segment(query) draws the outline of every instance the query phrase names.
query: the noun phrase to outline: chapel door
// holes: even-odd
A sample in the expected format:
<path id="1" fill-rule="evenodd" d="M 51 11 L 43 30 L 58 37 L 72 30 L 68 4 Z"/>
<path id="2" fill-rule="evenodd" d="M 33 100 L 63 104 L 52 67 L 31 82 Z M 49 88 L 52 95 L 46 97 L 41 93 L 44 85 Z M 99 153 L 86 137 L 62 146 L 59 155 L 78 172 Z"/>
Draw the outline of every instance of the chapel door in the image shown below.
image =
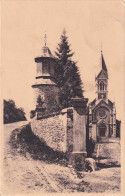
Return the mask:
<path id="1" fill-rule="evenodd" d="M 105 128 L 101 127 L 103 128 L 100 128 L 100 137 L 105 137 Z"/>
<path id="2" fill-rule="evenodd" d="M 99 125 L 99 131 L 100 137 L 105 137 L 106 135 L 106 125 L 103 123 Z"/>

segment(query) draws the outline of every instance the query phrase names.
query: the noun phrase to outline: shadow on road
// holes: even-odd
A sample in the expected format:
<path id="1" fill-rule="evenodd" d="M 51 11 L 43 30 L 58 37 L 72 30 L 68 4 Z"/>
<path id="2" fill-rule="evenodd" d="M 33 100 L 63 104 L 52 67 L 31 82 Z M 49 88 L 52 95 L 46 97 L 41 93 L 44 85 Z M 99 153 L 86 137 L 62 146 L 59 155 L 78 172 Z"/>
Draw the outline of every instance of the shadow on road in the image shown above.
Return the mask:
<path id="1" fill-rule="evenodd" d="M 32 159 L 33 158 L 35 160 L 41 160 L 45 161 L 49 163 L 58 163 L 62 165 L 66 165 L 67 161 L 67 157 L 65 153 L 61 152 L 55 151 L 47 145 L 45 141 L 41 139 L 40 139 L 32 132 L 30 124 L 23 126 L 12 131 L 10 138 L 10 144 L 13 149 L 13 153 L 19 153 L 25 156 L 26 156 L 27 153 L 29 153 Z"/>

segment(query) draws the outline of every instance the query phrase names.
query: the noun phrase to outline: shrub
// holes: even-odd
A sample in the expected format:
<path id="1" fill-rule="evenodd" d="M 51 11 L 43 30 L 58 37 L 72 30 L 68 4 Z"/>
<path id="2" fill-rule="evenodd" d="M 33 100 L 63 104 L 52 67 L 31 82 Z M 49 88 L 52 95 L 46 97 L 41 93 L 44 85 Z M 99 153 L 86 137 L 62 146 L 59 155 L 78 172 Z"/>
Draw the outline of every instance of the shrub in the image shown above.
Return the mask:
<path id="1" fill-rule="evenodd" d="M 92 157 L 92 155 L 94 151 L 95 147 L 95 143 L 93 139 L 91 138 L 90 137 L 87 141 L 86 147 L 87 151 L 87 157 Z"/>

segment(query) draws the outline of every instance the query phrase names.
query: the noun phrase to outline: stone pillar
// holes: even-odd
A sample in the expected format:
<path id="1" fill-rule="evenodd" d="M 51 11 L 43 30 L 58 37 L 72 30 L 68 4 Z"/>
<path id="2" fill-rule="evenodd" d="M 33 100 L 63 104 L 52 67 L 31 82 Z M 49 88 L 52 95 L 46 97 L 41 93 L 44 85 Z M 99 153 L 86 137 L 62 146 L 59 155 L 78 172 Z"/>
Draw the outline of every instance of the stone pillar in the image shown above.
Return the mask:
<path id="1" fill-rule="evenodd" d="M 89 105 L 89 131 L 88 129 L 89 133 L 89 138 L 92 138 L 92 108 L 90 103 Z"/>
<path id="2" fill-rule="evenodd" d="M 93 137 L 92 128 L 92 123 L 89 123 L 89 139 Z"/>
<path id="3" fill-rule="evenodd" d="M 80 168 L 81 165 L 81 168 L 84 164 L 84 160 L 87 154 L 86 151 L 86 131 L 87 117 L 87 113 L 86 108 L 87 110 L 87 105 L 88 99 L 82 98 L 72 98 L 72 102 L 73 112 L 73 150 L 70 157 L 71 159 L 72 164 L 76 165 L 75 166 Z"/>
<path id="4" fill-rule="evenodd" d="M 116 112 L 115 103 L 113 103 L 113 133 L 112 137 L 116 137 Z"/>

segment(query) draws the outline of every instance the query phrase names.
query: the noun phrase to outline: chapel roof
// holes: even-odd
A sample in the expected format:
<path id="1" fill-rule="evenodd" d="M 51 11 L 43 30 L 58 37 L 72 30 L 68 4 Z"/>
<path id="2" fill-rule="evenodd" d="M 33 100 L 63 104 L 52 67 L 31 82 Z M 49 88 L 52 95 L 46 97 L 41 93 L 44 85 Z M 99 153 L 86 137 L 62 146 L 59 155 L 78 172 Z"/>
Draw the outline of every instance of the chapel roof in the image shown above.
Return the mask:
<path id="1" fill-rule="evenodd" d="M 108 103 L 111 108 L 113 108 L 113 102 L 108 99 Z"/>
<path id="2" fill-rule="evenodd" d="M 94 99 L 90 104 L 92 105 L 90 106 L 94 106 L 96 102 L 96 99 Z"/>
<path id="3" fill-rule="evenodd" d="M 95 109 L 97 105 L 98 107 L 100 104 L 100 108 L 102 103 L 107 105 L 112 111 L 113 107 L 113 102 L 108 99 L 108 100 L 107 104 L 105 100 L 100 100 L 100 102 L 96 103 L 96 99 L 94 99 L 90 104 L 92 107 L 92 109 Z"/>

